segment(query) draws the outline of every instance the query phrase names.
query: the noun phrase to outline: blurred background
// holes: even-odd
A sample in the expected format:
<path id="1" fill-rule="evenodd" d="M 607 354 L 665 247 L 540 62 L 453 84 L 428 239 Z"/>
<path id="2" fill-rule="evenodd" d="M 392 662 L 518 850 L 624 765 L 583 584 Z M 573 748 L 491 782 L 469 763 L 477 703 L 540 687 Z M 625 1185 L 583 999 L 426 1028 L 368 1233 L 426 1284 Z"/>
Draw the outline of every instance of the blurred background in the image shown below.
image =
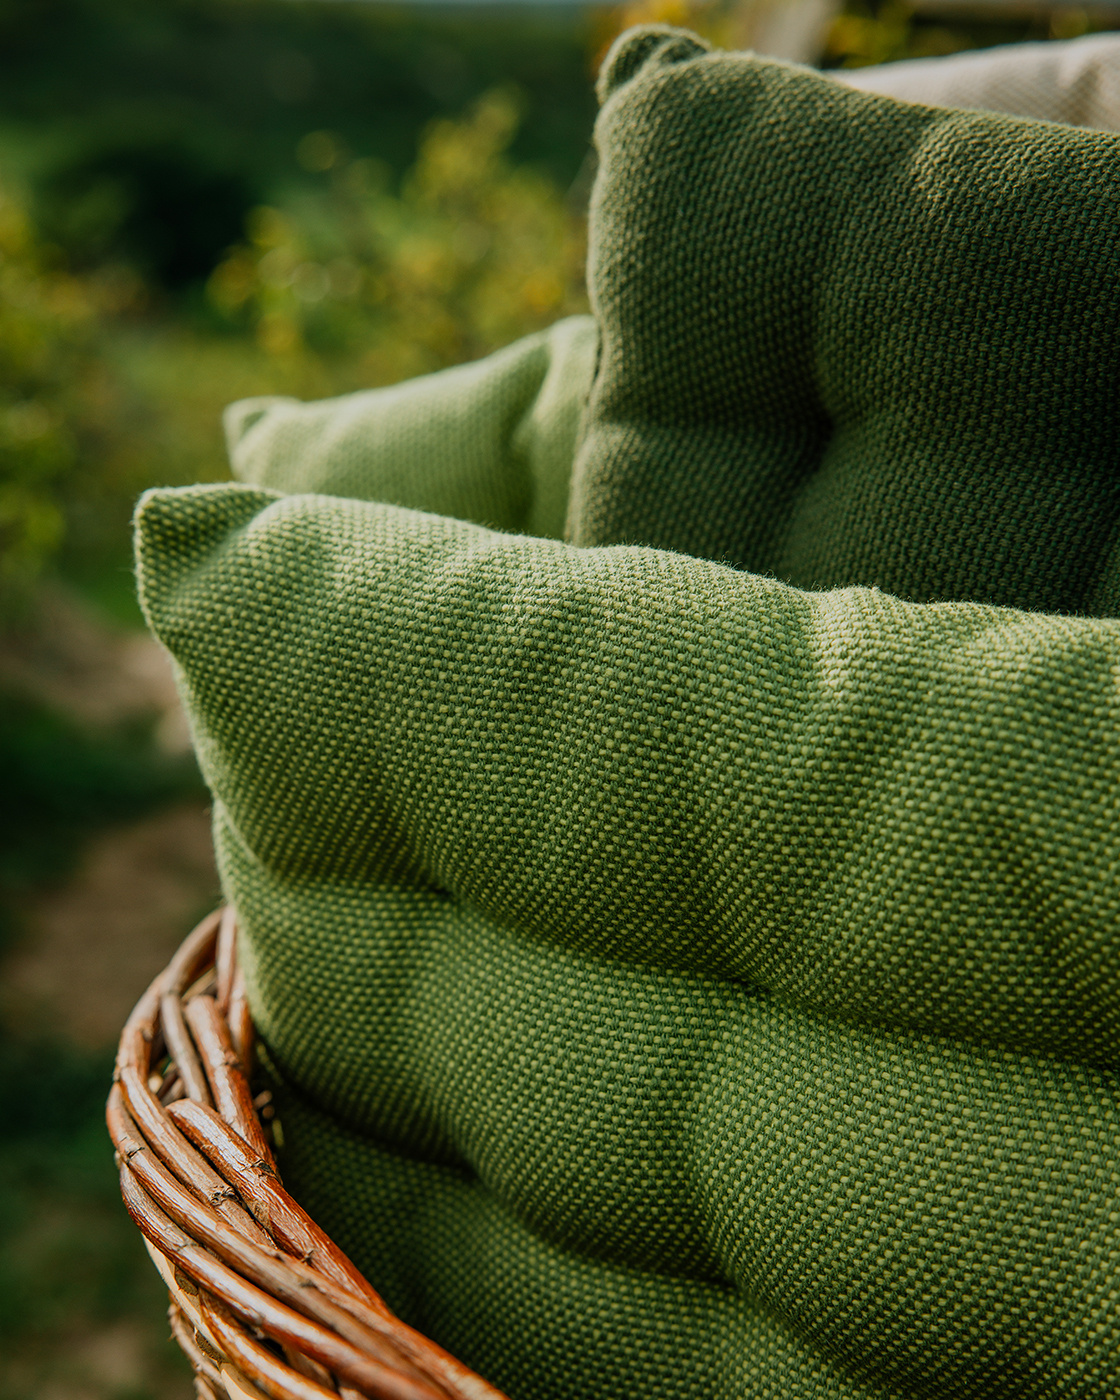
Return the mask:
<path id="1" fill-rule="evenodd" d="M 227 475 L 218 416 L 228 400 L 264 392 L 319 397 L 386 383 L 476 357 L 586 305 L 582 274 L 595 68 L 610 39 L 629 24 L 652 19 L 691 25 L 723 47 L 743 47 L 824 66 L 851 66 L 1120 26 L 1117 10 L 1016 0 L 646 0 L 613 8 L 547 4 L 386 5 L 326 0 L 0 0 L 0 1400 L 187 1400 L 192 1385 L 168 1337 L 161 1287 L 121 1206 L 101 1115 L 117 1033 L 134 1001 L 218 893 L 209 844 L 207 804 L 164 658 L 144 632 L 132 589 L 127 519 L 145 487 L 217 479 Z"/>

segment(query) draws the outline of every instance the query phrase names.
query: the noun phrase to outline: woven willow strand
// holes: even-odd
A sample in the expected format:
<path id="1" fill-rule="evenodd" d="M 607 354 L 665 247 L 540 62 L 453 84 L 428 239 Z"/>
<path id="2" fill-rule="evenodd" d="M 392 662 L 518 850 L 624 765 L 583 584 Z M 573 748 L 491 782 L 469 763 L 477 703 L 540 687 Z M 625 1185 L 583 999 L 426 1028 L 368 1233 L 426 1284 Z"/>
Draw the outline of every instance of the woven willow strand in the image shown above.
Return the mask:
<path id="1" fill-rule="evenodd" d="M 236 961 L 236 921 L 226 908 L 205 918 L 135 1008 L 122 1034 L 107 1119 L 120 1167 L 122 1195 L 169 1290 L 171 1331 L 193 1366 L 200 1400 L 459 1400 L 505 1400 L 498 1391 L 394 1316 L 348 1258 L 282 1188 L 268 1140 L 248 1083 L 253 1030 Z"/>

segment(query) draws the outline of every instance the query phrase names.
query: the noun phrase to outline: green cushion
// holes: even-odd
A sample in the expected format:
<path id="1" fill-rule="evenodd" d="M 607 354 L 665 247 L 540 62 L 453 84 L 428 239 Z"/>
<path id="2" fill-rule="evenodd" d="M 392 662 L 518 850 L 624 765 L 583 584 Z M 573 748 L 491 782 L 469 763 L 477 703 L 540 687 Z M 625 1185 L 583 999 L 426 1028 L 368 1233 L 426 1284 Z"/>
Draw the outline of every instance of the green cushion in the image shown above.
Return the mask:
<path id="1" fill-rule="evenodd" d="M 360 430 L 340 431 L 348 406 L 250 406 L 233 427 L 239 471 L 274 490 L 238 485 L 149 493 L 138 512 L 139 588 L 152 627 L 173 654 L 214 804 L 222 881 L 241 913 L 251 1000 L 282 1107 L 284 1177 L 403 1313 L 520 1400 L 961 1397 L 1113 1397 L 1120 1361 L 1117 1309 L 1120 978 L 1120 623 L 1104 617 L 1116 595 L 1109 416 L 1112 138 L 864 98 L 801 69 L 704 52 L 677 32 L 638 31 L 609 60 L 590 273 L 602 354 L 568 495 L 575 544 L 491 531 L 445 513 L 556 534 L 597 338 L 587 321 L 463 371 L 357 399 Z M 1012 213 L 1021 176 L 1038 208 L 1031 242 L 1009 244 Z M 1000 303 L 960 250 L 984 268 L 1009 257 Z M 807 593 L 766 575 L 865 586 Z"/>
<path id="2" fill-rule="evenodd" d="M 314 403 L 274 397 L 244 400 L 230 406 L 224 418 L 232 465 L 239 479 L 285 491 L 320 491 L 428 510 L 496 527 L 556 538 L 564 534 L 572 460 L 595 359 L 597 340 L 595 322 L 587 316 L 569 318 L 483 360 L 396 385 Z"/>
<path id="3" fill-rule="evenodd" d="M 913 605 L 869 589 L 812 595 L 708 562 L 637 548 L 580 549 L 376 504 L 224 486 L 151 493 L 139 512 L 140 584 L 152 627 L 174 654 L 210 783 L 223 879 L 244 920 L 252 1004 L 276 1071 L 287 1085 L 285 1173 L 395 1304 L 520 1400 L 536 1397 L 793 1395 L 1108 1394 L 1116 1373 L 1117 1134 L 1118 698 L 1120 623 L 1012 612 L 970 604 Z"/>
<path id="4" fill-rule="evenodd" d="M 915 600 L 966 598 L 1055 611 L 1120 612 L 1120 240 L 1120 136 L 972 112 L 927 108 L 848 90 L 798 69 L 707 50 L 680 31 L 649 29 L 617 44 L 599 79 L 605 100 L 597 129 L 602 165 L 593 203 L 590 285 L 602 336 L 602 364 L 592 398 L 571 523 L 576 543 L 640 542 L 722 560 L 810 588 L 870 583 Z"/>

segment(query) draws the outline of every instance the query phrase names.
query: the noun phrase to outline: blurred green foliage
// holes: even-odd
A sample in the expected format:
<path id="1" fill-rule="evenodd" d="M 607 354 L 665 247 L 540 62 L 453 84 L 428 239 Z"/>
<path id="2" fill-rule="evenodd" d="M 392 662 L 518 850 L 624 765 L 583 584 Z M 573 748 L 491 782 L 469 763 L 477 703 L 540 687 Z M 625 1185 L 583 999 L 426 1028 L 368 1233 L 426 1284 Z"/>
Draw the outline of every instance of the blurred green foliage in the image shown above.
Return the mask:
<path id="1" fill-rule="evenodd" d="M 308 131 L 330 130 L 354 153 L 384 161 L 397 177 L 412 163 L 420 133 L 433 119 L 456 115 L 495 85 L 512 82 L 521 94 L 525 116 L 514 137 L 513 160 L 537 166 L 563 186 L 572 180 L 584 156 L 595 108 L 588 68 L 585 14 L 574 6 L 401 6 L 297 0 L 0 0 L 0 159 L 17 166 L 34 188 L 40 221 L 54 240 L 79 259 L 123 253 L 170 284 L 204 277 L 228 245 L 240 240 L 245 212 L 255 204 L 281 202 L 308 183 L 294 152 Z"/>
<path id="2" fill-rule="evenodd" d="M 249 241 L 234 250 L 212 275 L 208 289 L 215 305 L 253 330 L 258 344 L 273 356 L 314 355 L 333 365 L 339 382 L 383 383 L 474 358 L 587 305 L 583 289 L 583 226 L 553 181 L 536 170 L 511 164 L 508 151 L 520 119 L 518 94 L 505 87 L 484 94 L 461 121 L 439 120 L 423 134 L 416 163 L 395 190 L 388 168 L 367 158 L 350 159 L 339 141 L 325 130 L 308 134 L 297 149 L 304 166 L 323 173 L 323 188 L 286 211 L 267 206 L 253 211 Z"/>
<path id="3" fill-rule="evenodd" d="M 0 1156 L 0 1238 L 6 1242 L 0 1257 L 0 1347 L 34 1327 L 56 1327 L 67 1320 L 76 1300 L 102 1316 L 112 1313 L 129 1267 L 119 1256 L 106 1267 L 89 1268 L 91 1240 L 84 1241 L 67 1259 L 65 1269 L 30 1267 L 43 1264 L 57 1246 L 71 1247 L 65 1231 L 49 1231 L 54 1238 L 30 1239 L 28 1228 L 36 1212 L 33 1204 L 42 1191 L 111 1202 L 116 1175 L 106 1169 L 100 1109 L 111 1075 L 111 1062 L 45 1042 L 30 1045 L 0 1040 L 0 1114 L 5 1125 L 5 1150 Z M 91 1101 L 99 1105 L 96 1119 L 90 1112 Z"/>
<path id="4" fill-rule="evenodd" d="M 128 515 L 141 489 L 224 476 L 220 410 L 232 398 L 270 392 L 315 397 L 385 383 L 485 353 L 582 305 L 583 218 L 565 191 L 585 160 L 594 108 L 585 16 L 572 7 L 414 8 L 270 0 L 0 0 L 0 626 L 17 611 L 29 579 L 51 566 L 121 618 L 136 623 L 128 573 Z"/>
<path id="5" fill-rule="evenodd" d="M 856 67 L 915 58 L 937 57 L 960 51 L 1028 41 L 1073 38 L 1114 23 L 1114 15 L 1069 4 L 1005 6 L 979 4 L 971 12 L 965 5 L 917 10 L 904 0 L 848 0 L 829 28 L 821 65 L 825 67 Z"/>
<path id="6" fill-rule="evenodd" d="M 126 821 L 168 801 L 205 793 L 196 768 L 189 758 L 164 756 L 153 742 L 148 724 L 94 732 L 26 697 L 0 692 L 0 810 L 0 934 L 4 908 L 31 886 L 66 874 L 84 837 L 112 823 Z"/>
<path id="7" fill-rule="evenodd" d="M 10 195 L 0 192 L 0 604 L 11 604 L 28 578 L 36 573 L 62 540 L 63 516 L 59 495 L 77 462 L 81 430 L 80 393 L 93 371 L 90 332 L 96 309 L 87 289 L 76 279 L 47 265 L 26 215 Z"/>
<path id="8" fill-rule="evenodd" d="M 164 1342 L 166 1294 L 120 1204 L 117 1177 L 103 1123 L 103 1104 L 112 1071 L 108 1057 L 84 1054 L 44 1040 L 31 1045 L 0 1036 L 0 1121 L 4 1122 L 0 1166 L 0 1400 L 38 1400 L 45 1395 L 89 1395 L 89 1361 L 110 1380 L 100 1391 L 136 1400 L 189 1394 L 188 1368 L 176 1348 Z M 122 1351 L 126 1369 L 148 1377 L 144 1389 L 113 1387 L 114 1349 Z"/>

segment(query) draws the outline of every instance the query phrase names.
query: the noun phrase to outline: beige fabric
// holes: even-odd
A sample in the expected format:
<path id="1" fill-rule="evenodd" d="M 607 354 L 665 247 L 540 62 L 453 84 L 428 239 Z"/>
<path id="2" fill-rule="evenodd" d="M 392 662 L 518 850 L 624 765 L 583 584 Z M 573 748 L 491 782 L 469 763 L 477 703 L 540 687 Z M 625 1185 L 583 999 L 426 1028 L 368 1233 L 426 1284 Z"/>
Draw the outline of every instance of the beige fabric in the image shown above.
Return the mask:
<path id="1" fill-rule="evenodd" d="M 1102 130 L 1120 130 L 1120 34 L 1108 33 L 1060 42 L 1018 44 L 938 58 L 906 61 L 831 74 L 846 85 L 862 90 L 924 105 L 987 110 Z"/>

